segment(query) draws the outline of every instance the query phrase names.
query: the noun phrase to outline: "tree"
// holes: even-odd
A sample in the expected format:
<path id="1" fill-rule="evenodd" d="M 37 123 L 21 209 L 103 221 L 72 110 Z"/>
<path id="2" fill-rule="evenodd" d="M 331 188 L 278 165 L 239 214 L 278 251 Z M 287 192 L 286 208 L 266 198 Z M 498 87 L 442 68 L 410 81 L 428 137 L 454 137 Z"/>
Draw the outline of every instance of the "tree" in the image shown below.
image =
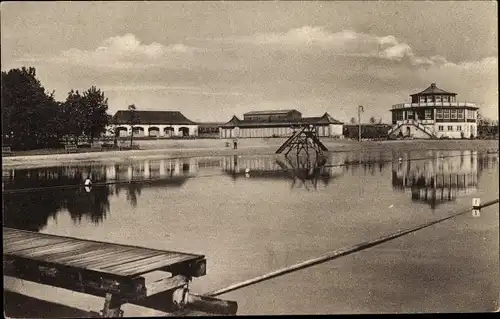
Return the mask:
<path id="1" fill-rule="evenodd" d="M 372 116 L 371 118 L 370 116 L 369 123 L 374 124 L 376 123 L 376 121 L 375 117 Z"/>
<path id="2" fill-rule="evenodd" d="M 84 134 L 85 130 L 88 125 L 86 122 L 87 118 L 85 112 L 83 97 L 77 90 L 75 91 L 71 90 L 68 94 L 66 100 L 63 104 L 63 108 L 64 120 L 67 126 L 66 134 L 73 137 L 75 144 L 78 144 L 78 138 Z"/>
<path id="3" fill-rule="evenodd" d="M 139 118 L 137 113 L 136 112 L 136 106 L 133 104 L 128 106 L 129 116 L 128 123 L 131 127 L 131 132 L 130 147 L 132 148 L 133 141 L 134 127 L 135 125 L 139 123 Z"/>
<path id="4" fill-rule="evenodd" d="M 47 147 L 55 147 L 58 143 L 63 130 L 61 118 L 62 114 L 62 109 L 60 104 L 55 101 L 54 96 L 54 91 L 50 94 L 46 93 L 44 88 L 36 77 L 36 70 L 32 67 L 19 69 L 11 69 L 10 71 L 1 73 L 2 113 L 2 140 L 10 142 L 12 149 L 31 149 Z"/>
<path id="5" fill-rule="evenodd" d="M 355 124 L 356 122 L 356 121 L 355 117 L 351 117 L 350 122 L 351 124 Z"/>
<path id="6" fill-rule="evenodd" d="M 83 104 L 85 109 L 84 113 L 85 119 L 84 124 L 85 128 L 85 132 L 90 138 L 91 143 L 93 142 L 94 138 L 99 136 L 106 131 L 106 127 L 109 123 L 111 116 L 107 114 L 108 106 L 107 102 L 109 101 L 105 98 L 104 93 L 99 89 L 93 86 L 83 94 Z"/>

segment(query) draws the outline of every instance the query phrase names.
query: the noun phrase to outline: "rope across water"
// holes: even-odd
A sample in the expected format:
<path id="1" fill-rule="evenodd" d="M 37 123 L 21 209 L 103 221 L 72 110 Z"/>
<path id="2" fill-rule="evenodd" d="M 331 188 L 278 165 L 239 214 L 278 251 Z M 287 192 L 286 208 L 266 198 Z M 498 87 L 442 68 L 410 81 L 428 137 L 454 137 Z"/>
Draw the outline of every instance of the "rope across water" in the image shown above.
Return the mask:
<path id="1" fill-rule="evenodd" d="M 360 243 L 353 246 L 332 251 L 325 254 L 319 257 L 300 262 L 294 265 L 282 268 L 260 276 L 256 277 L 204 294 L 206 296 L 214 297 L 267 280 L 293 272 L 320 264 L 340 257 L 349 255 L 369 248 L 392 240 L 433 225 L 469 212 L 473 209 L 469 208 L 436 220 L 414 227 L 405 230 L 401 230 L 391 234 L 383 236 L 373 240 Z M 499 203 L 499 198 L 485 203 L 479 207 L 483 208 Z"/>

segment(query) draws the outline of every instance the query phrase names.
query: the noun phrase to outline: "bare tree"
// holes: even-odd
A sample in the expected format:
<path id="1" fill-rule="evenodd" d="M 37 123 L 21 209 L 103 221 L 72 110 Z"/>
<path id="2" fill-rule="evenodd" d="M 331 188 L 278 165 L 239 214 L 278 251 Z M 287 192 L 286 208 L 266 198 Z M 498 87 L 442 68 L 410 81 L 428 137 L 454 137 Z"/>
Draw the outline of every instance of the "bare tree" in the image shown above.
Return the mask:
<path id="1" fill-rule="evenodd" d="M 351 117 L 350 122 L 351 124 L 355 124 L 356 122 L 356 121 L 355 117 Z"/>

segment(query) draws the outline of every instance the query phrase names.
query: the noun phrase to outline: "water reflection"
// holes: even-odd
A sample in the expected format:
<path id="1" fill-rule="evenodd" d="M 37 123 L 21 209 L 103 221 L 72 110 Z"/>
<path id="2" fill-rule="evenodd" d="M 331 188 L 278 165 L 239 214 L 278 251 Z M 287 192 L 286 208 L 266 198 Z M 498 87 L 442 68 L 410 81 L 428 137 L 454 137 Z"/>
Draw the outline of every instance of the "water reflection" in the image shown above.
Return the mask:
<path id="1" fill-rule="evenodd" d="M 229 156 L 213 158 L 199 158 L 146 160 L 130 163 L 99 165 L 85 165 L 30 169 L 2 170 L 2 185 L 7 192 L 3 194 L 3 221 L 5 226 L 36 231 L 43 229 L 51 218 L 56 219 L 59 213 L 67 213 L 76 224 L 86 220 L 95 224 L 103 222 L 110 213 L 110 198 L 123 196 L 131 207 L 136 207 L 144 189 L 159 188 L 181 188 L 186 184 L 190 177 L 203 175 L 199 172 L 213 169 L 214 173 L 232 177 L 234 180 L 245 179 L 257 183 L 267 179 L 289 183 L 291 188 L 314 189 L 330 186 L 335 179 L 344 176 L 344 183 L 349 183 L 349 179 L 372 175 L 376 179 L 392 177 L 393 190 L 407 192 L 411 199 L 436 208 L 439 204 L 452 201 L 461 196 L 470 194 L 476 191 L 482 170 L 498 166 L 498 155 L 479 154 L 474 151 L 421 151 L 395 154 L 385 152 L 349 153 L 329 153 L 322 158 L 258 156 Z M 59 188 L 17 193 L 7 191 L 55 186 Z M 93 182 L 92 188 L 87 189 L 83 187 L 83 180 L 90 175 Z M 392 164 L 392 173 L 384 168 Z M 74 185 L 67 189 L 63 185 Z M 345 176 L 347 172 L 352 176 Z"/>
<path id="2" fill-rule="evenodd" d="M 344 171 L 344 168 L 338 157 L 331 154 L 318 157 L 313 156 L 257 157 L 227 156 L 222 158 L 222 171 L 229 175 L 235 180 L 238 178 L 250 178 L 257 181 L 264 179 L 287 180 L 291 180 L 291 188 L 298 188 L 303 187 L 309 191 L 309 183 L 316 190 L 318 186 L 318 181 L 322 181 L 323 185 L 327 186 L 333 179 L 342 175 Z"/>
<path id="3" fill-rule="evenodd" d="M 410 152 L 403 154 L 399 161 L 392 162 L 392 184 L 394 189 L 408 192 L 411 196 L 412 200 L 425 202 L 430 205 L 433 210 L 442 203 L 456 200 L 458 197 L 472 194 L 477 191 L 479 174 L 478 166 L 478 155 L 476 151 L 454 151 L 450 152 L 434 151 L 426 151 L 426 159 L 417 160 L 413 160 Z M 481 157 L 481 163 L 489 162 L 488 156 Z"/>
<path id="4" fill-rule="evenodd" d="M 132 206 L 136 206 L 142 190 L 148 188 L 181 187 L 187 180 L 191 176 L 198 172 L 199 167 L 220 167 L 220 160 L 199 158 L 201 159 L 180 159 L 152 161 L 148 160 L 134 163 L 102 165 L 91 165 L 9 170 L 2 170 L 2 188 L 7 191 L 33 189 L 33 191 L 3 193 L 3 222 L 5 226 L 29 230 L 38 231 L 45 228 L 50 217 L 56 219 L 58 213 L 65 211 L 69 214 L 74 223 L 81 223 L 84 218 L 96 224 L 103 221 L 110 210 L 109 199 L 111 195 L 119 196 L 124 192 L 126 199 Z M 89 175 L 93 182 L 93 187 L 83 187 L 83 182 Z M 65 188 L 61 186 L 74 186 Z"/>

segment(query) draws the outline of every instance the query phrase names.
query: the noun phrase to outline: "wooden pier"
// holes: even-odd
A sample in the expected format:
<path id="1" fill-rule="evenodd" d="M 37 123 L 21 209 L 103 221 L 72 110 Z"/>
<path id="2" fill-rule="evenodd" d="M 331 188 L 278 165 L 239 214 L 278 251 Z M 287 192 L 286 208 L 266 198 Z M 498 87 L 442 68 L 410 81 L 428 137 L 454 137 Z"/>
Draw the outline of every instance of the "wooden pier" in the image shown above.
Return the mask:
<path id="1" fill-rule="evenodd" d="M 204 256 L 173 251 L 167 251 L 134 246 L 122 245 L 32 232 L 3 227 L 3 235 L 4 275 L 38 283 L 103 297 L 105 298 L 102 317 L 115 317 L 123 315 L 120 309 L 122 304 L 129 303 L 151 307 L 148 298 L 154 295 L 156 301 L 162 301 L 161 309 L 152 307 L 165 312 L 183 311 L 190 309 L 222 314 L 236 314 L 237 303 L 189 294 L 188 285 L 192 278 L 206 275 L 206 260 Z"/>

